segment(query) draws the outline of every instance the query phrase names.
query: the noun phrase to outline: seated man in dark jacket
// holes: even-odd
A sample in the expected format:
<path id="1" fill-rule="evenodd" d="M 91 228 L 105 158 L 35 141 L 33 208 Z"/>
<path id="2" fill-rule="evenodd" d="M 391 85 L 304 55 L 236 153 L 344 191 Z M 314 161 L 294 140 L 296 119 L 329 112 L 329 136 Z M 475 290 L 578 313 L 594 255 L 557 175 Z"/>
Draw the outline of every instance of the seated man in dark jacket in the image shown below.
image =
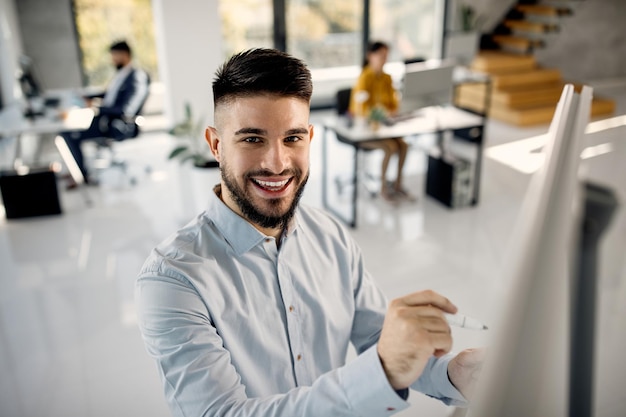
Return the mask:
<path id="1" fill-rule="evenodd" d="M 87 99 L 102 98 L 101 106 L 94 108 L 96 114 L 89 128 L 84 131 L 61 133 L 65 140 L 87 183 L 90 182 L 81 147 L 81 142 L 88 139 L 106 137 L 121 140 L 136 136 L 138 132 L 134 119 L 141 109 L 148 95 L 149 79 L 147 73 L 140 69 L 136 68 L 132 65 L 132 51 L 128 44 L 123 41 L 112 44 L 110 51 L 113 64 L 117 69 L 117 71 L 103 94 L 86 97 Z"/>

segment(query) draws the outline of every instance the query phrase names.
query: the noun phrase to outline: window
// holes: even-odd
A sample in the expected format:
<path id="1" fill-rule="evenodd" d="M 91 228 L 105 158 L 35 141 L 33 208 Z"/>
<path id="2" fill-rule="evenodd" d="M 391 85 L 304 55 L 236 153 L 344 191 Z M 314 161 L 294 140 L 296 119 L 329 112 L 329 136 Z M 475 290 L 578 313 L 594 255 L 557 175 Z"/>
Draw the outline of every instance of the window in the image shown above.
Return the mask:
<path id="1" fill-rule="evenodd" d="M 419 57 L 427 59 L 440 57 L 441 39 L 443 28 L 443 2 L 438 0 L 371 0 L 371 31 L 370 39 L 386 41 L 391 47 L 389 61 L 402 61 L 407 59 Z"/>
<path id="2" fill-rule="evenodd" d="M 124 39 L 129 43 L 133 52 L 133 60 L 137 66 L 148 72 L 153 81 L 158 79 L 156 48 L 154 39 L 153 18 L 150 0 L 74 0 L 74 9 L 76 25 L 82 57 L 82 62 L 86 85 L 105 85 L 111 78 L 114 72 L 109 53 L 109 47 L 113 42 Z"/>
<path id="3" fill-rule="evenodd" d="M 230 0 L 219 2 L 223 38 L 222 52 L 225 59 L 237 52 L 253 47 L 274 47 L 274 7 L 279 7 L 286 15 L 286 48 L 288 52 L 304 60 L 313 69 L 360 66 L 363 48 L 363 0 L 287 0 L 283 2 L 271 0 Z M 105 85 L 113 74 L 108 49 L 113 40 L 127 39 L 133 49 L 135 63 L 150 73 L 153 80 L 158 79 L 156 50 L 150 0 L 74 0 L 75 17 L 86 83 L 90 85 Z M 391 47 L 389 61 L 400 61 L 413 57 L 434 58 L 440 54 L 443 13 L 442 0 L 371 0 L 369 39 L 378 39 L 388 42 Z"/>
<path id="4" fill-rule="evenodd" d="M 222 50 L 225 59 L 240 51 L 254 47 L 273 47 L 273 17 L 272 0 L 227 0 L 219 2 L 221 21 L 222 38 L 223 42 Z"/>
<path id="5" fill-rule="evenodd" d="M 301 58 L 312 68 L 322 68 L 359 65 L 361 60 L 362 46 L 362 27 L 363 5 L 361 0 L 338 1 L 334 0 L 286 0 L 287 12 L 286 22 L 287 28 L 287 52 Z"/>

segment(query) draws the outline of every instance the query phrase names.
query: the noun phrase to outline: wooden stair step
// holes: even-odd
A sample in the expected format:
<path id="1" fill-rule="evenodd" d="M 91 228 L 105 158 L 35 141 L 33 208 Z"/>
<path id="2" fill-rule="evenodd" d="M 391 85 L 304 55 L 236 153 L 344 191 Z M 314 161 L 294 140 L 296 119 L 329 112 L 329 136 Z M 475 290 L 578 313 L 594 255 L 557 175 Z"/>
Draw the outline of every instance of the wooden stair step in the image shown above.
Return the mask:
<path id="1" fill-rule="evenodd" d="M 493 89 L 497 89 L 518 86 L 529 86 L 561 81 L 561 74 L 559 70 L 555 69 L 535 69 L 530 71 L 517 73 L 492 75 L 491 80 Z"/>
<path id="2" fill-rule="evenodd" d="M 487 90 L 486 85 L 482 84 L 475 84 L 463 84 L 458 86 L 455 90 L 454 104 L 458 107 L 468 109 L 476 112 L 483 113 L 485 112 L 485 105 L 486 99 L 485 95 Z"/>
<path id="3" fill-rule="evenodd" d="M 535 57 L 531 55 L 523 55 L 513 54 L 497 51 L 482 51 L 476 56 L 472 62 L 471 67 L 474 71 L 485 72 L 491 74 L 502 74 L 514 72 L 528 71 L 534 69 L 537 65 Z"/>
<path id="4" fill-rule="evenodd" d="M 563 86 L 561 85 L 556 87 L 537 89 L 522 91 L 504 92 L 506 91 L 495 91 L 491 97 L 491 106 L 502 106 L 517 109 L 522 109 L 541 106 L 545 106 L 557 103 L 562 93 Z"/>
<path id="5" fill-rule="evenodd" d="M 563 82 L 540 85 L 536 88 L 529 89 L 497 90 L 493 91 L 489 100 L 490 106 L 490 111 L 497 107 L 518 110 L 556 105 L 561 95 L 564 83 Z M 486 86 L 479 84 L 466 84 L 458 86 L 455 92 L 455 102 L 457 106 L 470 109 L 479 112 L 484 112 L 484 107 L 486 100 Z"/>
<path id="6" fill-rule="evenodd" d="M 541 34 L 548 32 L 554 31 L 557 29 L 556 26 L 544 23 L 534 22 L 529 21 L 525 20 L 517 20 L 509 19 L 504 21 L 503 25 L 511 30 Z"/>
<path id="7" fill-rule="evenodd" d="M 533 4 L 520 4 L 515 7 L 518 11 L 523 13 L 526 15 L 530 15 L 547 16 L 556 17 L 571 14 L 571 9 L 564 7 L 559 7 L 547 5 Z"/>
<path id="8" fill-rule="evenodd" d="M 533 39 L 521 36 L 511 35 L 492 35 L 493 41 L 501 47 L 505 47 L 512 48 L 518 51 L 526 53 L 532 51 L 532 49 L 537 48 L 543 47 L 546 45 L 542 39 Z"/>
<path id="9" fill-rule="evenodd" d="M 609 115 L 615 113 L 616 104 L 614 100 L 603 98 L 594 98 L 592 102 L 592 106 L 591 113 L 592 116 Z"/>
<path id="10" fill-rule="evenodd" d="M 553 117 L 556 105 L 526 109 L 510 109 L 502 107 L 495 107 L 489 110 L 489 117 L 505 122 L 519 126 L 527 126 L 550 123 Z M 607 99 L 596 98 L 592 100 L 591 111 L 591 116 L 596 116 L 609 115 L 615 112 L 615 102 Z"/>
<path id="11" fill-rule="evenodd" d="M 564 83 L 560 81 L 554 82 L 535 84 L 531 86 L 525 85 L 510 86 L 503 89 L 492 88 L 490 102 L 494 105 L 498 105 L 508 107 L 527 107 L 537 103 L 544 105 L 557 102 L 562 91 Z M 455 89 L 455 102 L 459 102 L 469 106 L 475 110 L 483 110 L 483 104 L 485 103 L 487 88 L 486 84 L 476 83 L 459 84 Z"/>

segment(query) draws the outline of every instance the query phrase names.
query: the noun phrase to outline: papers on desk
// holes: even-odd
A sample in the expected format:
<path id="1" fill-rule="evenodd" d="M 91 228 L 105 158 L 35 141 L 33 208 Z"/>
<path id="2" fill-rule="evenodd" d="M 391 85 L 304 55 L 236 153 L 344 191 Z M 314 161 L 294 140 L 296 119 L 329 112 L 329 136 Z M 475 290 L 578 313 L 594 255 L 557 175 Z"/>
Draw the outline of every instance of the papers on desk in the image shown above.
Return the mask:
<path id="1" fill-rule="evenodd" d="M 83 130 L 89 128 L 89 127 L 94 116 L 94 111 L 90 108 L 73 108 L 65 113 L 63 121 L 65 126 L 67 126 L 67 130 Z"/>
<path id="2" fill-rule="evenodd" d="M 414 111 L 401 112 L 395 115 L 390 117 L 386 120 L 384 124 L 388 126 L 391 126 L 397 123 L 419 117 L 423 116 L 421 110 L 412 110 Z"/>
<path id="3" fill-rule="evenodd" d="M 356 123 L 350 124 L 337 118 L 329 120 L 326 124 L 326 126 L 342 136 L 347 140 L 355 142 L 377 140 L 388 138 L 409 136 L 418 134 L 431 133 L 437 132 L 443 130 L 451 130 L 483 125 L 484 121 L 482 117 L 477 115 L 457 108 L 452 106 L 433 106 L 420 109 L 417 116 L 398 121 L 390 126 L 382 125 L 378 130 L 374 131 L 365 123 Z"/>
<path id="4" fill-rule="evenodd" d="M 60 118 L 52 117 L 37 117 L 31 120 L 24 117 L 22 109 L 19 105 L 13 105 L 3 109 L 0 113 L 0 136 L 6 136 L 19 135 L 23 133 L 31 133 L 35 134 L 42 133 L 55 133 L 63 131 L 71 131 L 84 130 L 89 128 L 94 116 L 93 110 L 88 108 L 71 108 L 64 112 L 64 116 Z"/>

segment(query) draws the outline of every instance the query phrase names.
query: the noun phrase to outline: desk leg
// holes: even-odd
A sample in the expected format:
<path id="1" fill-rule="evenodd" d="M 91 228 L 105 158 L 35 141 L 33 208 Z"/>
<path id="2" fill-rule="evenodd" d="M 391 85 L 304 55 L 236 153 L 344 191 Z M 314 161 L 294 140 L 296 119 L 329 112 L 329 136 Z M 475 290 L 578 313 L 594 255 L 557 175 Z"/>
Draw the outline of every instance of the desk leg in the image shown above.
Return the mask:
<path id="1" fill-rule="evenodd" d="M 62 136 L 58 135 L 55 138 L 55 145 L 72 178 L 82 191 L 84 197 L 87 204 L 91 204 L 91 200 L 87 191 L 84 186 L 85 184 L 85 179 L 76 161 L 72 155 L 70 150 L 65 140 Z"/>
<path id="2" fill-rule="evenodd" d="M 355 229 L 357 225 L 357 210 L 358 190 L 359 186 L 358 181 L 358 161 L 359 151 L 357 147 L 353 147 L 354 151 L 354 157 L 353 168 L 354 166 L 352 182 L 353 186 L 352 197 L 352 221 L 350 222 L 350 226 Z"/>
<path id="3" fill-rule="evenodd" d="M 479 201 L 480 190 L 481 176 L 482 167 L 483 149 L 484 125 L 481 129 L 480 137 L 477 142 L 476 161 L 475 165 L 474 182 L 474 194 L 473 198 L 472 205 L 477 205 Z"/>
<path id="4" fill-rule="evenodd" d="M 357 178 L 358 168 L 357 164 L 358 156 L 358 150 L 354 148 L 355 153 L 354 162 L 352 199 L 352 219 L 348 219 L 330 204 L 328 196 L 328 185 L 327 183 L 329 178 L 328 149 L 328 128 L 324 127 L 322 142 L 322 202 L 325 209 L 353 228 L 356 228 L 357 210 L 357 200 L 358 196 L 357 191 Z"/>

